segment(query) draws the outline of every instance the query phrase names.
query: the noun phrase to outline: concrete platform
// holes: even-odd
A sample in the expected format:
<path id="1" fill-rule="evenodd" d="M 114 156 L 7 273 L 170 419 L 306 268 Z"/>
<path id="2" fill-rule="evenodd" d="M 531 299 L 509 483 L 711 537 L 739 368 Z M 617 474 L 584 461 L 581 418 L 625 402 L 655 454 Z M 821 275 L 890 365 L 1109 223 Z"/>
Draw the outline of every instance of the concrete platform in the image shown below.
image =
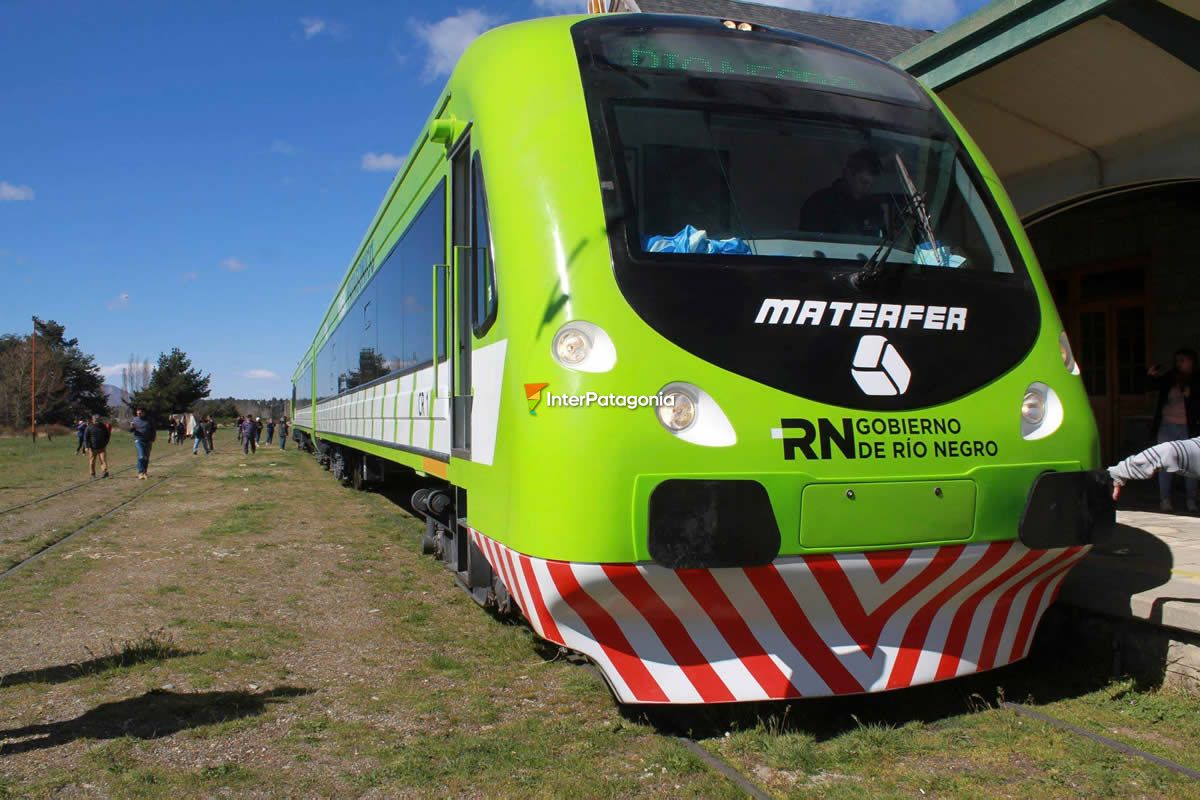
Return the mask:
<path id="1" fill-rule="evenodd" d="M 1178 678 L 1190 683 L 1200 683 L 1200 517 L 1147 511 L 1117 511 L 1117 529 L 1096 543 L 1091 553 L 1072 572 L 1062 586 L 1059 602 L 1078 610 L 1098 614 L 1119 625 L 1113 629 L 1114 648 L 1126 651 L 1126 659 L 1154 668 L 1157 660 L 1167 680 Z M 1120 627 L 1122 621 L 1134 624 Z"/>

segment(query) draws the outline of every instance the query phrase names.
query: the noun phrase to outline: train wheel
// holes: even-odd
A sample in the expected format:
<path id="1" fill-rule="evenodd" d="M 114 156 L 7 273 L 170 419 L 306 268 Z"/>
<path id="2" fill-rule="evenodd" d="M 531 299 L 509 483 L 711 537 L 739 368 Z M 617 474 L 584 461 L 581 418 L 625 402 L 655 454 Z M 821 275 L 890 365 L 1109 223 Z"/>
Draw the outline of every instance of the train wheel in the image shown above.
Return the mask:
<path id="1" fill-rule="evenodd" d="M 495 600 L 495 607 L 497 615 L 503 618 L 508 618 L 516 615 L 516 607 L 505 585 L 499 575 L 495 575 L 493 581 L 493 592 Z"/>
<path id="2" fill-rule="evenodd" d="M 346 456 L 339 447 L 330 457 L 330 469 L 335 479 L 340 483 L 345 484 L 348 477 L 348 466 Z"/>
<path id="3" fill-rule="evenodd" d="M 366 460 L 364 456 L 356 456 L 351 459 L 351 481 L 354 489 L 358 491 L 363 491 L 367 489 L 366 470 Z"/>

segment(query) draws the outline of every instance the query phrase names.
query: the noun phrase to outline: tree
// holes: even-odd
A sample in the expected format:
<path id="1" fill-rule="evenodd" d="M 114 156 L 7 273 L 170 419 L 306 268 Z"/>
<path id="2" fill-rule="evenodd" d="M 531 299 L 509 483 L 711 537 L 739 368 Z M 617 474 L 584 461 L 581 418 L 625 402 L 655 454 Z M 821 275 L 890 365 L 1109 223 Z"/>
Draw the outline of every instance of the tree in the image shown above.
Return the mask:
<path id="1" fill-rule="evenodd" d="M 145 387 L 132 393 L 126 401 L 127 405 L 134 410 L 141 408 L 152 418 L 162 418 L 170 414 L 188 411 L 198 401 L 209 395 L 210 375 L 204 375 L 198 370 L 193 368 L 190 360 L 182 350 L 175 348 L 169 353 L 160 354 L 157 364 Z"/>
<path id="2" fill-rule="evenodd" d="M 94 415 L 107 415 L 109 411 L 103 378 L 93 356 L 82 351 L 78 345 L 78 338 L 66 339 L 64 326 L 52 320 L 44 321 L 35 319 L 35 329 L 39 337 L 38 348 L 52 357 L 49 361 L 61 374 L 63 395 L 54 406 L 43 410 L 47 419 L 68 423 L 78 418 Z"/>
<path id="3" fill-rule="evenodd" d="M 122 388 L 126 397 L 146 388 L 150 380 L 152 369 L 148 359 L 144 359 L 139 363 L 132 353 L 127 364 L 121 368 L 122 382 Z"/>
<path id="4" fill-rule="evenodd" d="M 192 409 L 194 413 L 200 416 L 210 416 L 221 419 L 235 419 L 242 413 L 233 398 L 221 398 L 211 399 L 199 401 Z"/>
<path id="5" fill-rule="evenodd" d="M 32 388 L 35 396 L 39 423 L 71 424 L 77 418 L 92 414 L 107 414 L 109 410 L 103 388 L 103 378 L 92 356 L 81 351 L 77 339 L 66 339 L 64 326 L 52 320 L 45 321 L 34 318 L 34 336 L 0 335 L 0 425 L 15 428 L 24 428 L 30 425 L 30 393 Z M 33 370 L 31 338 L 37 352 L 36 387 L 31 387 Z"/>

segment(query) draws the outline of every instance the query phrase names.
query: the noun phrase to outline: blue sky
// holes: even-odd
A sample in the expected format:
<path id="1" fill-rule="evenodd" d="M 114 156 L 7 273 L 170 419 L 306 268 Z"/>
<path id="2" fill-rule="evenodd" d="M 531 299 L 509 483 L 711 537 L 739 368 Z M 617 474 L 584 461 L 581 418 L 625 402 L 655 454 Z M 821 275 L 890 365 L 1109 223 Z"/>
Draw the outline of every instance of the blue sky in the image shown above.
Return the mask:
<path id="1" fill-rule="evenodd" d="M 58 0 L 0 1 L 0 287 L 0 333 L 26 331 L 32 314 L 62 322 L 120 385 L 119 367 L 133 355 L 149 358 L 178 345 L 212 378 L 213 396 L 288 396 L 290 373 L 325 309 L 361 236 L 459 53 L 479 32 L 503 22 L 582 9 L 586 0 L 465 0 L 460 4 L 401 2 L 93 2 Z M 939 29 L 979 7 L 983 0 L 787 0 L 779 5 Z"/>

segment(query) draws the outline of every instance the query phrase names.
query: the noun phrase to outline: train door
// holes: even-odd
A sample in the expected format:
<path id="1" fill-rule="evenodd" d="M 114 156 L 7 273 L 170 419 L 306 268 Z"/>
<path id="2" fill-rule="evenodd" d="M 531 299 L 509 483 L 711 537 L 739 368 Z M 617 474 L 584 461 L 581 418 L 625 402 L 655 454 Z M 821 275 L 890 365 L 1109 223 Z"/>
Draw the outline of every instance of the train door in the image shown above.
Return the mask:
<path id="1" fill-rule="evenodd" d="M 451 346 L 450 394 L 451 400 L 451 454 L 457 458 L 469 459 L 471 447 L 470 435 L 472 395 L 471 372 L 472 347 L 470 315 L 472 247 L 472 216 L 470 138 L 469 133 L 462 137 L 451 154 L 452 164 L 452 283 Z"/>

